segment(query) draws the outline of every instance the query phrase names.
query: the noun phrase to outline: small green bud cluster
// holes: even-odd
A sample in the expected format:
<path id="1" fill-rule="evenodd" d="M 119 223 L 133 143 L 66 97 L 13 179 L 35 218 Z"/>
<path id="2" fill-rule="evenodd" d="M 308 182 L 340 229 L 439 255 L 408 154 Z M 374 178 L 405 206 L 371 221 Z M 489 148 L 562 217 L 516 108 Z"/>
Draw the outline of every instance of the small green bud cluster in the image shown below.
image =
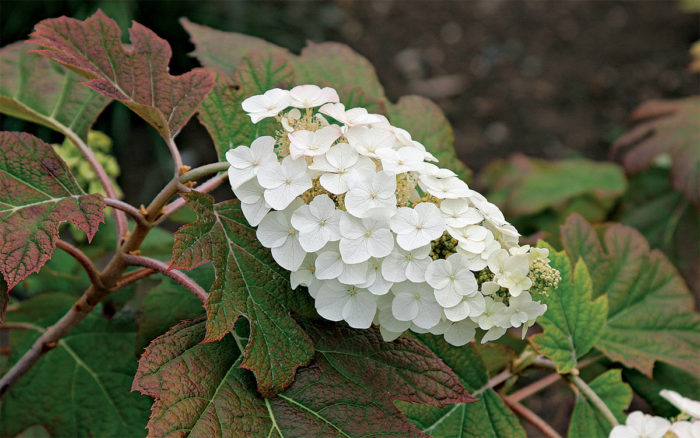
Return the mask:
<path id="1" fill-rule="evenodd" d="M 431 248 L 430 257 L 434 260 L 441 259 L 445 259 L 451 255 L 457 252 L 458 241 L 445 231 L 441 237 L 431 242 Z"/>
<path id="2" fill-rule="evenodd" d="M 560 272 L 548 264 L 546 259 L 536 259 L 531 263 L 529 276 L 533 283 L 530 292 L 535 296 L 547 296 L 549 291 L 557 288 L 561 278 Z"/>
<path id="3" fill-rule="evenodd" d="M 74 145 L 72 141 L 66 138 L 62 144 L 53 146 L 58 154 L 66 163 L 80 185 L 83 188 L 89 193 L 98 193 L 106 195 L 103 188 L 90 164 L 86 161 L 78 148 Z M 111 154 L 112 146 L 112 141 L 108 136 L 101 132 L 97 131 L 90 131 L 88 135 L 88 145 L 92 150 L 97 160 L 103 167 L 110 178 L 119 196 L 122 194 L 120 189 L 116 183 L 116 178 L 120 173 L 120 168 L 115 157 Z"/>

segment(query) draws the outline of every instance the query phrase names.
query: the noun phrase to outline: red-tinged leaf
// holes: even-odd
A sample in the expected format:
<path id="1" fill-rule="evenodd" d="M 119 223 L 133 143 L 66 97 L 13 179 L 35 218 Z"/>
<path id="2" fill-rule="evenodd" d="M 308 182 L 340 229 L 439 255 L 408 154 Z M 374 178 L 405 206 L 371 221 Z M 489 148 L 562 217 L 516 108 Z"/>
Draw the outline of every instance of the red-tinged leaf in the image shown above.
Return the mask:
<path id="1" fill-rule="evenodd" d="M 623 162 L 627 171 L 634 174 L 648 168 L 660 155 L 667 154 L 672 158 L 671 177 L 671 185 L 696 205 L 700 205 L 700 134 L 700 96 L 694 96 L 689 98 L 674 100 L 652 100 L 641 105 L 631 114 L 631 120 L 640 123 L 613 145 L 613 153 L 620 149 L 626 149 Z"/>
<path id="2" fill-rule="evenodd" d="M 287 50 L 259 38 L 232 32 L 224 32 L 191 22 L 183 17 L 180 22 L 190 36 L 192 42 L 195 46 L 195 50 L 191 55 L 196 57 L 204 67 L 215 68 L 231 78 L 240 62 L 249 52 L 259 50 L 273 51 L 279 53 L 289 53 Z"/>
<path id="3" fill-rule="evenodd" d="M 339 325 L 321 324 L 304 324 L 319 348 L 315 361 L 307 367 L 300 368 L 294 382 L 288 389 L 271 399 L 263 399 L 255 392 L 253 380 L 248 372 L 237 367 L 240 360 L 234 341 L 229 334 L 219 343 L 199 344 L 205 332 L 204 321 L 195 320 L 183 322 L 152 342 L 142 357 L 132 388 L 155 398 L 148 428 L 149 436 L 232 437 L 248 436 L 291 437 L 407 436 L 427 437 L 407 421 L 392 403 L 396 400 L 442 406 L 451 403 L 474 401 L 460 384 L 456 376 L 439 358 L 414 340 L 403 338 L 391 343 L 384 343 L 376 329 L 357 331 Z"/>
<path id="4" fill-rule="evenodd" d="M 452 128 L 442 110 L 432 101 L 420 96 L 403 96 L 396 105 L 390 105 L 388 109 L 389 119 L 393 125 L 408 130 L 414 139 L 422 143 L 439 161 L 439 165 L 452 170 L 465 180 L 471 178 L 471 172 L 459 159 L 454 148 L 454 136 Z"/>
<path id="5" fill-rule="evenodd" d="M 312 342 L 304 331 L 289 314 L 290 309 L 307 314 L 315 314 L 306 293 L 291 291 L 288 279 L 288 272 L 278 266 L 272 258 L 270 253 L 258 243 L 254 229 L 248 225 L 240 209 L 240 204 L 237 200 L 227 201 L 214 205 L 214 199 L 209 195 L 194 192 L 182 195 L 198 216 L 198 220 L 177 230 L 171 265 L 175 268 L 192 269 L 209 261 L 213 264 L 216 275 L 206 306 L 207 316 L 205 342 L 220 340 L 231 330 L 239 317 L 243 316 L 250 321 L 250 337 L 241 366 L 251 370 L 256 374 L 259 392 L 267 397 L 274 395 L 291 384 L 297 367 L 309 364 L 314 350 Z"/>
<path id="6" fill-rule="evenodd" d="M 662 361 L 692 373 L 700 374 L 700 363 L 697 353 L 700 349 L 700 314 L 694 311 L 694 300 L 686 285 L 674 267 L 659 250 L 651 250 L 645 239 L 635 229 L 619 224 L 613 224 L 595 229 L 578 215 L 572 215 L 561 229 L 563 246 L 572 261 L 582 258 L 589 270 L 593 281 L 593 297 L 606 293 L 608 298 L 608 317 L 601 336 L 595 346 L 611 359 L 638 370 L 651 377 L 654 361 Z"/>
<path id="7" fill-rule="evenodd" d="M 294 69 L 290 61 L 291 54 L 278 50 L 257 50 L 251 52 L 242 59 L 240 64 L 234 73 L 233 77 L 234 81 L 241 89 L 246 97 L 264 93 L 271 88 L 288 88 L 294 84 Z"/>
<path id="8" fill-rule="evenodd" d="M 379 81 L 374 68 L 369 61 L 346 45 L 334 42 L 318 43 L 309 42 L 295 61 L 295 70 L 297 81 L 301 84 L 311 83 L 321 86 L 329 86 L 340 90 L 343 86 L 352 85 L 357 86 L 362 89 L 364 93 L 371 98 L 381 101 L 385 101 L 384 91 Z"/>
<path id="9" fill-rule="evenodd" d="M 171 48 L 167 42 L 142 25 L 134 23 L 130 30 L 131 48 L 121 44 L 121 32 L 116 22 L 99 10 L 84 21 L 66 17 L 44 20 L 37 24 L 31 41 L 42 47 L 38 52 L 71 68 L 89 79 L 86 85 L 105 96 L 121 101 L 155 128 L 168 141 L 175 137 L 193 114 L 214 85 L 211 73 L 197 69 L 179 76 L 171 76 L 168 72 L 168 66 L 171 56 Z"/>
<path id="10" fill-rule="evenodd" d="M 52 257 L 60 223 L 68 221 L 86 233 L 89 239 L 95 234 L 100 223 L 104 222 L 103 212 L 104 204 L 101 195 L 86 195 L 69 171 L 66 165 L 48 144 L 29 134 L 24 133 L 0 132 L 0 269 L 10 289 L 29 275 L 37 271 Z"/>
<path id="11" fill-rule="evenodd" d="M 38 47 L 24 42 L 16 42 L 0 49 L 0 112 L 47 126 L 66 135 L 73 133 L 82 139 L 87 141 L 88 130 L 97 117 L 112 100 L 97 93 L 81 84 L 82 76 L 35 53 L 29 51 Z"/>

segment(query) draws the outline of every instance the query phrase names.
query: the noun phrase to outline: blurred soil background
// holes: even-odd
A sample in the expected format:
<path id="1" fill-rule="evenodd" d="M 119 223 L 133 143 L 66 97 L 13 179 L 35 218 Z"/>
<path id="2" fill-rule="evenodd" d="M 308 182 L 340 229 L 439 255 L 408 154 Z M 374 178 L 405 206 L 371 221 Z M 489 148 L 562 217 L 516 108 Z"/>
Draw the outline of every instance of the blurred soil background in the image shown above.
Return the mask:
<path id="1" fill-rule="evenodd" d="M 505 158 L 515 152 L 543 158 L 583 157 L 605 161 L 611 142 L 624 131 L 627 115 L 646 99 L 682 97 L 698 91 L 698 80 L 685 70 L 689 62 L 688 48 L 700 35 L 699 16 L 677 1 L 486 1 L 351 0 L 270 2 L 186 0 L 178 1 L 1 1 L 0 6 L 0 43 L 4 45 L 26 38 L 40 19 L 66 15 L 84 19 L 99 7 L 118 21 L 126 37 L 131 18 L 145 25 L 170 42 L 174 50 L 171 73 L 180 74 L 198 65 L 188 54 L 194 48 L 178 22 L 180 16 L 219 29 L 255 35 L 298 52 L 307 41 L 344 41 L 371 61 L 392 101 L 407 93 L 431 97 L 443 108 L 454 127 L 458 154 L 476 173 L 493 158 Z M 146 202 L 170 175 L 169 154 L 153 129 L 119 105 L 112 105 L 101 117 L 96 127 L 112 135 L 123 174 L 119 181 L 129 202 Z M 185 162 L 194 165 L 215 159 L 213 146 L 202 128 L 194 118 L 178 139 L 185 152 Z M 3 118 L 3 129 L 38 131 L 33 125 Z M 39 127 L 40 134 L 58 142 L 58 136 Z"/>
<path id="2" fill-rule="evenodd" d="M 177 75 L 197 66 L 197 61 L 187 55 L 194 48 L 177 20 L 181 17 L 222 30 L 241 32 L 257 36 L 298 52 L 308 40 L 345 42 L 372 62 L 390 100 L 406 94 L 419 94 L 432 98 L 443 108 L 454 127 L 458 154 L 476 173 L 492 160 L 518 152 L 548 159 L 580 157 L 606 161 L 611 143 L 625 130 L 627 116 L 639 103 L 652 98 L 678 98 L 699 92 L 698 77 L 687 72 L 689 46 L 700 37 L 700 15 L 688 11 L 688 5 L 674 1 L 415 1 L 351 1 L 233 2 L 198 0 L 168 1 L 0 1 L 0 42 L 2 46 L 26 38 L 38 20 L 63 15 L 84 19 L 99 7 L 121 24 L 125 42 L 131 18 L 154 30 L 175 48 L 170 72 Z M 109 106 L 95 127 L 112 136 L 122 172 L 119 182 L 128 202 L 139 204 L 150 200 L 172 173 L 169 153 L 156 131 L 118 104 Z M 575 401 L 562 382 L 529 399 L 527 404 L 563 433 Z M 195 166 L 217 159 L 212 144 L 201 125 L 194 118 L 178 138 L 186 163 Z M 0 116 L 2 130 L 26 130 L 57 143 L 63 139 L 48 129 Z M 637 399 L 631 408 L 643 407 Z M 221 189 L 221 197 L 228 196 L 226 189 Z M 528 430 L 530 436 L 538 436 L 536 431 Z"/>

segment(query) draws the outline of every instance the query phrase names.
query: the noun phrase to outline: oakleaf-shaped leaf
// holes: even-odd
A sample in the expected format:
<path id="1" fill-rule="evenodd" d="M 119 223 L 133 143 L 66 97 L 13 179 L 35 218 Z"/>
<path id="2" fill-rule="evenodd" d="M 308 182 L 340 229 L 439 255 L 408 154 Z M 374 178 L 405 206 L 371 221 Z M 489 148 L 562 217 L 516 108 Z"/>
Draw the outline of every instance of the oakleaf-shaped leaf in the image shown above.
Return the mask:
<path id="1" fill-rule="evenodd" d="M 592 281 L 585 264 L 579 258 L 573 272 L 565 251 L 556 252 L 550 247 L 550 265 L 560 272 L 561 280 L 557 289 L 549 291 L 547 295 L 540 298 L 540 302 L 547 305 L 547 312 L 536 321 L 542 326 L 544 332 L 528 338 L 537 351 L 553 360 L 559 373 L 568 373 L 576 366 L 578 358 L 587 353 L 600 338 L 607 316 L 607 299 L 602 295 L 592 302 Z"/>
<path id="2" fill-rule="evenodd" d="M 69 171 L 66 165 L 48 144 L 29 134 L 24 133 L 0 132 L 0 269 L 10 289 L 29 275 L 38 271 L 52 257 L 60 223 L 68 221 L 86 233 L 89 239 L 95 234 L 100 223 L 104 222 L 104 203 L 101 195 L 86 195 Z"/>
<path id="3" fill-rule="evenodd" d="M 128 391 L 137 365 L 133 350 L 136 333 L 134 324 L 116 317 L 109 321 L 94 311 L 67 335 L 50 351 L 13 387 L 5 394 L 0 409 L 0 437 L 15 436 L 30 426 L 41 425 L 54 437 L 97 437 L 114 438 L 143 436 L 148 416 L 149 399 Z M 37 298 L 21 303 L 20 312 L 10 312 L 7 318 L 15 322 L 30 322 L 42 327 L 50 327 L 72 304 L 75 298 L 58 294 L 41 294 Z M 33 331 L 12 331 L 12 361 L 17 361 L 41 333 Z M 38 316 L 51 314 L 40 319 L 26 319 L 25 315 Z"/>
<path id="4" fill-rule="evenodd" d="M 169 44 L 147 28 L 135 22 L 130 30 L 131 48 L 121 44 L 121 32 L 116 22 L 99 10 L 84 21 L 66 17 L 44 20 L 37 24 L 31 41 L 44 48 L 37 52 L 69 67 L 89 79 L 86 85 L 105 96 L 121 101 L 150 124 L 168 141 L 172 140 L 195 112 L 214 85 L 212 74 L 198 68 L 179 76 L 171 76 L 168 72 L 168 66 L 172 53 Z"/>
<path id="5" fill-rule="evenodd" d="M 83 80 L 82 76 L 63 67 L 38 54 L 29 51 L 38 47 L 24 42 L 16 42 L 0 49 L 0 112 L 47 126 L 66 135 L 74 134 L 86 141 L 89 128 L 111 100 L 90 89 L 79 82 Z"/>
<path id="6" fill-rule="evenodd" d="M 687 98 L 675 100 L 652 100 L 642 104 L 631 114 L 631 120 L 640 123 L 613 144 L 613 153 L 620 149 L 625 149 L 623 164 L 628 172 L 637 173 L 649 167 L 658 156 L 666 154 L 672 158 L 671 177 L 671 185 L 697 206 L 700 202 L 700 135 L 700 95 Z"/>
<path id="7" fill-rule="evenodd" d="M 221 342 L 204 344 L 199 343 L 205 331 L 204 321 L 194 320 L 180 323 L 150 344 L 143 356 L 132 387 L 156 399 L 148 427 L 150 436 L 158 437 L 181 433 L 193 437 L 229 437 L 252 436 L 283 437 L 420 436 L 426 436 L 405 420 L 391 402 L 399 400 L 442 406 L 446 404 L 471 400 L 450 369 L 428 350 L 412 340 L 403 338 L 386 344 L 375 329 L 359 331 L 336 325 L 305 325 L 318 347 L 317 358 L 307 367 L 300 368 L 294 383 L 276 397 L 264 400 L 255 391 L 254 382 L 249 373 L 237 366 L 241 359 L 233 339 L 229 334 Z"/>
<path id="8" fill-rule="evenodd" d="M 251 336 L 241 366 L 251 370 L 256 374 L 259 392 L 267 397 L 274 395 L 292 383 L 297 367 L 308 364 L 313 354 L 313 344 L 304 331 L 289 314 L 290 308 L 307 314 L 314 311 L 305 292 L 295 292 L 290 289 L 288 273 L 274 262 L 269 251 L 263 248 L 257 240 L 254 228 L 249 226 L 240 209 L 240 204 L 238 200 L 227 201 L 214 205 L 214 199 L 209 195 L 196 192 L 181 195 L 199 216 L 197 222 L 182 227 L 176 234 L 172 263 L 173 268 L 191 269 L 208 262 L 213 264 L 216 275 L 206 306 L 207 316 L 205 342 L 220 340 L 232 329 L 240 315 L 249 319 Z"/>
<path id="9" fill-rule="evenodd" d="M 344 44 L 332 42 L 318 43 L 308 42 L 307 46 L 301 52 L 300 56 L 295 59 L 295 71 L 298 83 L 303 84 L 308 84 L 312 83 L 321 86 L 329 86 L 335 88 L 340 92 L 343 86 L 352 85 L 359 87 L 371 98 L 381 101 L 385 100 L 384 91 L 379 81 L 373 66 L 368 60 Z"/>
<path id="10" fill-rule="evenodd" d="M 650 250 L 647 242 L 635 229 L 619 224 L 613 224 L 596 230 L 580 216 L 572 215 L 561 229 L 563 246 L 572 261 L 582 258 L 589 270 L 593 281 L 593 297 L 606 293 L 608 298 L 608 317 L 602 334 L 595 346 L 611 359 L 638 370 L 651 377 L 654 361 L 663 361 L 692 373 L 700 374 L 700 361 L 697 356 L 700 349 L 700 314 L 694 311 L 694 301 L 686 285 L 676 270 L 659 250 Z"/>
<path id="11" fill-rule="evenodd" d="M 623 412 L 631 403 L 633 394 L 632 389 L 621 379 L 621 370 L 617 369 L 608 371 L 594 379 L 588 386 L 600 397 L 620 423 L 624 423 L 625 417 Z M 568 438 L 607 438 L 612 428 L 608 420 L 600 414 L 599 410 L 592 405 L 589 400 L 579 393 L 577 393 L 576 403 L 569 427 Z"/>
<path id="12" fill-rule="evenodd" d="M 616 199 L 624 193 L 627 186 L 624 173 L 620 167 L 612 163 L 596 162 L 584 159 L 570 159 L 550 161 L 529 158 L 521 154 L 515 154 L 507 160 L 497 160 L 489 164 L 479 175 L 479 184 L 489 190 L 489 200 L 499 205 L 506 215 L 515 216 L 534 214 L 549 208 L 559 211 L 564 210 L 570 200 L 580 197 L 590 197 L 604 212 L 612 207 Z M 600 216 L 594 212 L 588 216 Z"/>
<path id="13" fill-rule="evenodd" d="M 191 22 L 186 18 L 181 18 L 180 22 L 190 36 L 192 42 L 195 46 L 195 50 L 191 55 L 196 57 L 203 66 L 216 69 L 222 72 L 228 77 L 232 77 L 241 60 L 249 53 L 256 50 L 277 51 L 285 51 L 287 50 L 259 38 L 233 32 L 224 32 Z"/>
<path id="14" fill-rule="evenodd" d="M 452 128 L 444 113 L 435 103 L 428 99 L 420 96 L 403 96 L 396 105 L 389 105 L 388 112 L 389 119 L 393 125 L 405 129 L 411 134 L 412 138 L 422 143 L 439 161 L 439 165 L 454 171 L 463 179 L 469 179 L 472 173 L 458 158 L 454 148 L 454 136 Z"/>
<path id="15" fill-rule="evenodd" d="M 477 402 L 457 404 L 443 408 L 412 403 L 399 402 L 398 406 L 411 422 L 424 432 L 436 437 L 503 438 L 501 437 L 525 438 L 525 432 L 518 420 L 493 389 L 488 389 L 477 395 L 481 399 Z M 477 347 L 472 344 L 461 347 L 455 347 L 446 343 L 442 337 L 426 334 L 416 336 L 419 340 L 446 363 L 458 376 L 462 384 L 471 392 L 481 390 L 488 382 L 487 370 L 484 362 L 478 353 Z"/>

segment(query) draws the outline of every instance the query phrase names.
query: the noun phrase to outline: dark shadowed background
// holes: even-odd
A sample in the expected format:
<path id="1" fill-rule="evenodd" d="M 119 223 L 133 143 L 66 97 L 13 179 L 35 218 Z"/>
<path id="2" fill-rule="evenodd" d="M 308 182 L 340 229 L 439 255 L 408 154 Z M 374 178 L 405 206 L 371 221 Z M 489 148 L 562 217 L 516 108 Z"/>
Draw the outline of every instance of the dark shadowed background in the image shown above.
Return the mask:
<path id="1" fill-rule="evenodd" d="M 0 1 L 0 36 L 2 45 L 26 38 L 38 20 L 63 15 L 84 19 L 99 7 L 119 22 L 125 36 L 132 18 L 145 25 L 170 42 L 174 50 L 171 73 L 181 73 L 197 65 L 197 61 L 186 55 L 194 48 L 177 20 L 182 16 L 214 28 L 251 34 L 297 51 L 308 41 L 336 40 L 346 43 L 372 61 L 390 99 L 406 94 L 422 94 L 435 100 L 446 112 L 455 130 L 458 155 L 477 172 L 490 160 L 518 151 L 533 156 L 552 158 L 582 156 L 595 159 L 606 159 L 610 143 L 623 131 L 627 115 L 639 102 L 654 97 L 682 97 L 698 90 L 698 81 L 685 71 L 689 61 L 688 48 L 699 36 L 699 18 L 675 1 L 406 1 L 293 1 L 289 2 L 205 1 L 4 1 Z M 123 173 L 119 181 L 129 202 L 149 200 L 170 174 L 168 150 L 153 129 L 116 103 L 102 115 L 96 127 L 112 135 Z M 214 150 L 199 123 L 193 119 L 178 139 L 185 152 L 185 161 L 192 165 L 215 159 Z M 3 118 L 2 129 L 37 131 L 44 138 L 59 141 L 58 135 L 26 123 Z"/>

